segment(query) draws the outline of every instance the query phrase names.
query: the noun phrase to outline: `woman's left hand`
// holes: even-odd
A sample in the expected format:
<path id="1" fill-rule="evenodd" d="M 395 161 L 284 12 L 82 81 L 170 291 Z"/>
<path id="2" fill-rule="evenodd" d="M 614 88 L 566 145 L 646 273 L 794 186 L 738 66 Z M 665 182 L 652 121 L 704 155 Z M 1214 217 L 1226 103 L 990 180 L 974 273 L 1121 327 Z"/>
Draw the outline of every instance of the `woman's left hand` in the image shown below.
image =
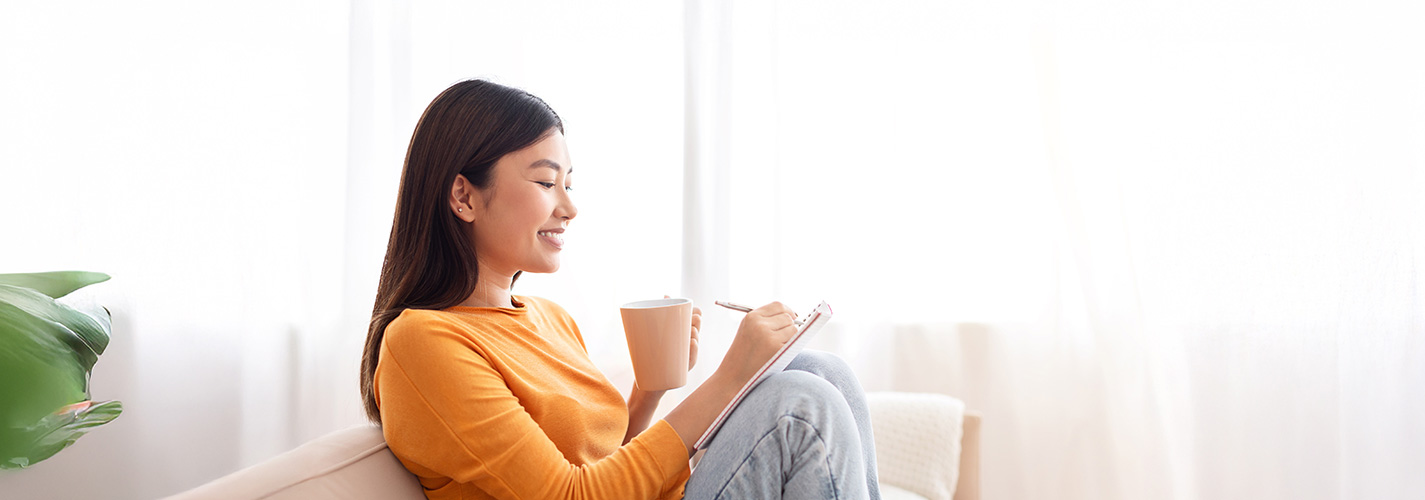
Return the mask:
<path id="1" fill-rule="evenodd" d="M 695 306 L 692 311 L 690 350 L 688 367 L 690 371 L 696 363 L 698 358 L 698 343 L 701 324 L 701 310 Z"/>
<path id="2" fill-rule="evenodd" d="M 689 359 L 688 366 L 689 372 L 695 365 L 698 358 L 698 346 L 699 334 L 701 326 L 701 311 L 699 307 L 694 306 L 692 312 L 691 329 L 690 336 Z M 663 298 L 670 298 L 667 294 Z"/>

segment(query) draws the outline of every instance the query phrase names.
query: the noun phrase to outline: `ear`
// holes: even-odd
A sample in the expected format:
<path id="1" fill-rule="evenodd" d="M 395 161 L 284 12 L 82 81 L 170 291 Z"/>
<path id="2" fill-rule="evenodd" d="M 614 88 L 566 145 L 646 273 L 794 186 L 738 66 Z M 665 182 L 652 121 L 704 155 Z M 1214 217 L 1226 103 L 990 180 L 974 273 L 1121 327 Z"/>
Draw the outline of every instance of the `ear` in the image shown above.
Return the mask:
<path id="1" fill-rule="evenodd" d="M 476 215 L 475 208 L 484 206 L 481 200 L 482 193 L 470 183 L 465 176 L 458 174 L 452 184 L 448 200 L 451 212 L 458 218 L 468 223 L 474 222 Z"/>

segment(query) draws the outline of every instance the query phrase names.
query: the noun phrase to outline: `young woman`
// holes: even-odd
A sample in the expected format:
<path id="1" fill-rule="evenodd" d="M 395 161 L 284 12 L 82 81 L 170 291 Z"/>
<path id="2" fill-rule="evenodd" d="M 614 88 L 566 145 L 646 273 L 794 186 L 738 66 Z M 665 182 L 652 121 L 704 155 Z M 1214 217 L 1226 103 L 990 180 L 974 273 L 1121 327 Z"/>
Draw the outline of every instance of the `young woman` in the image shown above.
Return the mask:
<path id="1" fill-rule="evenodd" d="M 795 358 L 789 370 L 768 378 L 731 414 L 693 471 L 689 466 L 694 444 L 734 395 L 795 331 L 793 310 L 774 302 L 746 314 L 724 359 L 712 376 L 662 419 L 649 425 L 662 393 L 633 388 L 627 402 L 591 362 L 577 325 L 561 307 L 546 299 L 511 294 L 521 272 L 553 273 L 559 268 L 563 234 L 578 212 L 571 198 L 573 169 L 559 117 L 541 100 L 523 91 L 475 79 L 453 85 L 434 99 L 416 126 L 405 162 L 392 229 L 362 362 L 361 390 L 367 415 L 380 425 L 391 450 L 420 481 L 431 499 L 648 499 L 879 498 L 870 423 L 860 383 L 842 360 L 825 352 L 808 351 Z M 695 339 L 702 322 L 698 311 L 690 333 Z"/>

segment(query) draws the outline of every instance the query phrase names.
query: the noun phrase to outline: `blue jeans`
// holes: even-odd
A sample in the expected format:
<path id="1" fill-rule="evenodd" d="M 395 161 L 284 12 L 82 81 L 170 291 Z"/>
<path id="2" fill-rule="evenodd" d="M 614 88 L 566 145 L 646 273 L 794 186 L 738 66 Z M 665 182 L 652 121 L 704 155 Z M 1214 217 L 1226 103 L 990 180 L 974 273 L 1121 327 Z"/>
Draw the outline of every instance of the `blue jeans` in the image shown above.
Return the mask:
<path id="1" fill-rule="evenodd" d="M 843 359 L 823 351 L 805 350 L 792 361 L 786 371 L 771 376 L 756 387 L 729 416 L 710 444 L 685 486 L 684 500 L 721 499 L 880 499 L 870 415 L 860 383 Z"/>

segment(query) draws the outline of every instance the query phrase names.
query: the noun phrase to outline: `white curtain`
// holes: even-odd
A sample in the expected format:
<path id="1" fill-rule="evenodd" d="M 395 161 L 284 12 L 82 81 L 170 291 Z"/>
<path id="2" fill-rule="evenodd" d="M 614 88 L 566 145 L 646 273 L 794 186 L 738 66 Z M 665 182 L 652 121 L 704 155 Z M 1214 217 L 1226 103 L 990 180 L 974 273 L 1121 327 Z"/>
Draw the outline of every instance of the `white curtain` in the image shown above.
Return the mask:
<path id="1" fill-rule="evenodd" d="M 682 5 L 652 0 L 614 4 L 357 0 L 291 3 L 104 2 L 4 4 L 0 15 L 0 212 L 5 220 L 0 273 L 79 269 L 108 272 L 114 279 L 86 291 L 115 312 L 113 342 L 93 372 L 93 397 L 124 401 L 125 413 L 63 452 L 25 471 L 0 474 L 0 496 L 7 498 L 154 498 L 185 490 L 280 453 L 320 435 L 364 421 L 357 391 L 358 365 L 393 212 L 402 159 L 417 117 L 435 94 L 456 81 L 477 76 L 524 88 L 548 101 L 565 120 L 581 214 L 570 230 L 563 271 L 553 276 L 525 275 L 516 292 L 556 298 L 576 316 L 598 364 L 624 392 L 633 382 L 617 314 L 618 303 L 679 292 L 682 137 Z"/>
<path id="2" fill-rule="evenodd" d="M 778 298 L 805 308 L 824 298 L 838 311 L 821 345 L 852 360 L 868 390 L 937 391 L 954 395 L 985 416 L 983 492 L 994 498 L 1417 498 L 1425 494 L 1425 434 L 1418 423 L 1425 417 L 1425 269 L 1425 99 L 1424 9 L 1409 3 L 1227 2 L 1157 5 L 1104 2 L 777 2 L 690 2 L 699 12 L 690 22 L 690 210 L 687 261 L 705 294 L 756 302 Z"/>
<path id="3" fill-rule="evenodd" d="M 123 401 L 125 413 L 58 455 L 27 470 L 0 474 L 0 495 L 9 498 L 155 498 L 286 450 L 319 427 L 293 417 L 328 389 L 311 384 L 325 368 L 312 362 L 334 347 L 317 341 L 337 335 L 345 323 L 343 227 L 347 194 L 347 6 L 345 2 L 249 2 L 238 6 L 185 2 L 7 2 L 0 10 L 0 216 L 3 220 L 0 273 L 76 269 L 106 272 L 114 279 L 86 290 L 114 312 L 114 339 L 93 372 L 91 392 L 95 399 Z M 342 384 L 342 411 L 352 407 L 350 382 Z"/>
<path id="4" fill-rule="evenodd" d="M 1425 53 L 1424 10 L 1406 2 L 1217 2 L 1163 5 L 1110 2 L 753 1 L 489 2 L 354 0 L 226 6 L 187 2 L 8 4 L 0 17 L 0 213 L 5 218 L 0 273 L 83 268 L 115 276 L 90 292 L 115 310 L 114 342 L 93 373 L 95 398 L 124 400 L 126 414 L 30 471 L 0 475 L 3 496 L 151 498 L 181 491 L 362 420 L 355 379 L 406 143 L 422 109 L 443 87 L 480 76 L 528 90 L 549 102 L 566 121 L 579 210 L 559 274 L 522 276 L 516 292 L 552 297 L 575 314 L 596 362 L 623 392 L 632 384 L 616 305 L 663 294 L 692 296 L 704 309 L 703 353 L 692 384 L 715 369 L 740 317 L 710 303 L 783 301 L 801 310 L 826 299 L 837 311 L 820 344 L 852 361 L 868 390 L 933 391 L 957 396 L 985 416 L 983 481 L 986 498 L 1417 498 L 1425 495 L 1425 367 L 1425 270 Z M 665 397 L 664 413 L 691 391 L 687 387 Z"/>

